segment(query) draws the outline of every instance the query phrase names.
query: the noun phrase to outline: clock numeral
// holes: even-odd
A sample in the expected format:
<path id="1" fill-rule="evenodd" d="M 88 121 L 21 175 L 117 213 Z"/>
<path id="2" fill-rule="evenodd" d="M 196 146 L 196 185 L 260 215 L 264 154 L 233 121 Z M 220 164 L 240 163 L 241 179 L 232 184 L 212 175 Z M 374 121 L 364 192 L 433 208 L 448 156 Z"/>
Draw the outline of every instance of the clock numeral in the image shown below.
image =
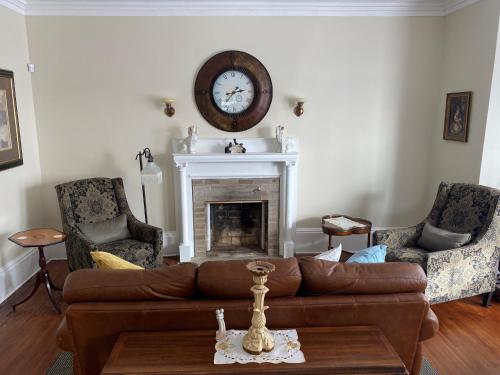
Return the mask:
<path id="1" fill-rule="evenodd" d="M 223 78 L 226 79 L 228 78 L 226 74 L 223 74 Z"/>
<path id="2" fill-rule="evenodd" d="M 215 95 L 219 95 L 220 93 L 220 91 L 215 91 L 214 93 Z"/>
<path id="3" fill-rule="evenodd" d="M 216 82 L 216 85 L 221 86 L 222 86 L 222 83 L 218 82 Z"/>
<path id="4" fill-rule="evenodd" d="M 233 70 L 231 73 L 232 78 L 233 77 L 235 77 L 235 73 Z"/>
<path id="5" fill-rule="evenodd" d="M 243 78 L 243 74 L 241 74 L 240 77 L 241 80 Z"/>

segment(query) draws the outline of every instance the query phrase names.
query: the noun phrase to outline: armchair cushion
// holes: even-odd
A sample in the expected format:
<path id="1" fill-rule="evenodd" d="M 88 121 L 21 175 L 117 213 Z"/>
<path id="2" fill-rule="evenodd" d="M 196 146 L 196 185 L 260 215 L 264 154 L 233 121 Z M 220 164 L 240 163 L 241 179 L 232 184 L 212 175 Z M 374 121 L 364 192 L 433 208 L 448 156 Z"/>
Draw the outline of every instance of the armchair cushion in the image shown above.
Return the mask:
<path id="1" fill-rule="evenodd" d="M 156 266 L 156 257 L 154 253 L 152 244 L 131 239 L 125 239 L 99 245 L 98 250 L 110 253 L 136 265 L 146 268 L 150 268 Z"/>
<path id="2" fill-rule="evenodd" d="M 127 227 L 127 214 L 123 214 L 115 218 L 98 222 L 85 224 L 81 223 L 77 224 L 77 227 L 83 232 L 85 236 L 98 245 L 119 240 L 130 238 L 131 235 Z"/>
<path id="3" fill-rule="evenodd" d="M 415 247 L 408 247 L 406 248 L 398 248 L 400 249 L 388 248 L 387 250 L 386 259 L 385 257 L 386 262 L 406 262 L 419 264 L 425 272 L 427 269 L 427 263 L 429 252 L 421 248 Z"/>
<path id="4" fill-rule="evenodd" d="M 471 233 L 454 233 L 434 226 L 429 223 L 426 223 L 421 236 L 418 242 L 419 246 L 429 251 L 436 251 L 459 248 L 468 243 L 471 239 Z"/>

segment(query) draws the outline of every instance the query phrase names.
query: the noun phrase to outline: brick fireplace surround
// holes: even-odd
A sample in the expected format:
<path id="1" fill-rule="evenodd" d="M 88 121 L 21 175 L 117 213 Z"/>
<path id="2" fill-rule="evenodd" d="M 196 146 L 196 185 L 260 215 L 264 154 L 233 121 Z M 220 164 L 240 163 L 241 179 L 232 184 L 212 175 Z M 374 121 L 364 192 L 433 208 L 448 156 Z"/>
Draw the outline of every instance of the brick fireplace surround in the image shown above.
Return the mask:
<path id="1" fill-rule="evenodd" d="M 267 203 L 266 232 L 266 240 L 264 246 L 264 251 L 270 256 L 277 256 L 279 253 L 279 206 L 280 190 L 278 178 L 263 178 L 259 179 L 203 179 L 192 181 L 193 195 L 194 239 L 195 257 L 206 257 L 209 250 L 208 235 L 209 230 L 208 225 L 207 215 L 210 215 L 210 203 L 221 202 L 227 203 L 234 202 L 263 202 Z M 241 248 L 241 244 L 233 244 L 235 248 Z"/>

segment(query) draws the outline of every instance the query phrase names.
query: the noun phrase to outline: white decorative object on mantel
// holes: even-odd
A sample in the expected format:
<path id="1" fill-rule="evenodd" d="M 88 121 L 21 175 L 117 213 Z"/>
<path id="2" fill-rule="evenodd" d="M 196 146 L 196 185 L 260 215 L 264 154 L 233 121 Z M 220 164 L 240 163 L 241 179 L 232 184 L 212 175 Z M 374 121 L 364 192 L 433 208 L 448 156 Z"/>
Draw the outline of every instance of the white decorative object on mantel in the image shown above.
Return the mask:
<path id="1" fill-rule="evenodd" d="M 177 170 L 175 177 L 176 215 L 180 262 L 190 261 L 194 254 L 193 199 L 192 181 L 196 179 L 229 179 L 238 178 L 242 179 L 271 178 L 280 178 L 280 203 L 279 254 L 284 257 L 293 257 L 295 252 L 295 241 L 297 198 L 297 180 L 298 140 L 294 138 L 288 138 L 288 153 L 276 153 L 276 138 L 242 138 L 237 141 L 244 143 L 247 151 L 245 154 L 225 154 L 224 149 L 231 140 L 226 138 L 199 138 L 196 147 L 197 154 L 189 154 L 183 153 L 183 139 L 173 139 L 173 160 Z"/>
<path id="2" fill-rule="evenodd" d="M 289 138 L 285 136 L 285 130 L 284 126 L 277 126 L 275 132 L 276 130 L 276 138 L 278 145 L 278 152 L 284 153 L 288 152 L 289 144 Z"/>
<path id="3" fill-rule="evenodd" d="M 270 352 L 264 352 L 259 355 L 253 355 L 246 352 L 242 346 L 243 338 L 247 332 L 243 330 L 228 330 L 225 339 L 218 340 L 215 346 L 216 350 L 214 357 L 214 364 L 220 365 L 238 363 L 244 364 L 249 363 L 302 363 L 306 361 L 303 353 L 300 349 L 300 343 L 298 340 L 298 335 L 296 330 L 280 330 L 270 331 L 274 338 L 275 342 L 274 349 Z"/>
<path id="4" fill-rule="evenodd" d="M 196 152 L 195 147 L 197 143 L 198 137 L 198 133 L 197 128 L 194 124 L 188 128 L 188 136 L 184 139 L 182 144 L 183 152 L 186 153 L 193 154 Z"/>

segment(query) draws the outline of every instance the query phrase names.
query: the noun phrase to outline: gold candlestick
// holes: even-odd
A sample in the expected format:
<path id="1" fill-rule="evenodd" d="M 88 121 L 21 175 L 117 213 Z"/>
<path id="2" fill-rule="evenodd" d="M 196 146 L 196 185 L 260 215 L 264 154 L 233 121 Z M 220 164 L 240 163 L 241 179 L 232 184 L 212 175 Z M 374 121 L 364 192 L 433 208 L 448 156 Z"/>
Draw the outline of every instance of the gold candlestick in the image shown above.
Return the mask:
<path id="1" fill-rule="evenodd" d="M 274 348 L 274 338 L 265 326 L 266 322 L 266 318 L 264 313 L 268 306 L 264 306 L 264 301 L 265 295 L 269 290 L 264 284 L 267 282 L 268 274 L 275 270 L 275 266 L 271 263 L 260 261 L 255 261 L 247 264 L 246 267 L 253 275 L 253 280 L 255 284 L 249 289 L 254 293 L 253 313 L 251 322 L 252 324 L 247 333 L 243 339 L 243 347 L 246 352 L 255 355 L 259 355 L 262 351 L 269 352 Z"/>

